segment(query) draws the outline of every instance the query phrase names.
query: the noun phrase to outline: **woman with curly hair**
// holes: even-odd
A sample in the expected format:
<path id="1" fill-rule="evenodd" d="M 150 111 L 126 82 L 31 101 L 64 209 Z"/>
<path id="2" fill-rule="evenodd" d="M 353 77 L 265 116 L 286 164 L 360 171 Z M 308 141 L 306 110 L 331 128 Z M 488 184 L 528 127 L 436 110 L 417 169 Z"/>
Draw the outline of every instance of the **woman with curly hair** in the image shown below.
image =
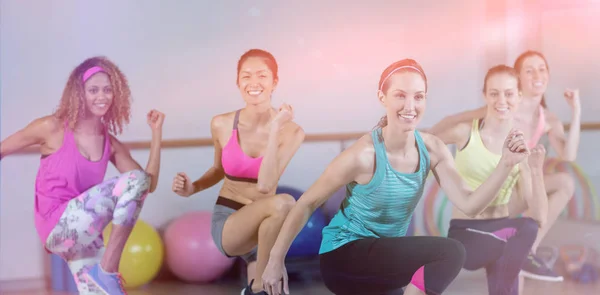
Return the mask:
<path id="1" fill-rule="evenodd" d="M 105 57 L 94 57 L 86 60 L 73 70 L 65 87 L 58 110 L 53 114 L 36 119 L 23 128 L 2 141 L 0 145 L 0 159 L 36 143 L 40 146 L 41 158 L 35 186 L 35 225 L 39 236 L 47 251 L 63 258 L 69 266 L 81 294 L 125 294 L 118 266 L 124 246 L 137 220 L 146 195 L 156 189 L 159 174 L 161 138 L 164 114 L 154 109 L 147 114 L 147 121 L 153 133 L 148 163 L 145 170 L 133 159 L 128 150 L 115 136 L 122 132 L 124 124 L 129 123 L 131 94 L 126 78 L 116 65 Z M 122 175 L 104 180 L 109 160 Z M 108 245 L 104 248 L 102 231 L 112 221 L 113 227 Z"/>

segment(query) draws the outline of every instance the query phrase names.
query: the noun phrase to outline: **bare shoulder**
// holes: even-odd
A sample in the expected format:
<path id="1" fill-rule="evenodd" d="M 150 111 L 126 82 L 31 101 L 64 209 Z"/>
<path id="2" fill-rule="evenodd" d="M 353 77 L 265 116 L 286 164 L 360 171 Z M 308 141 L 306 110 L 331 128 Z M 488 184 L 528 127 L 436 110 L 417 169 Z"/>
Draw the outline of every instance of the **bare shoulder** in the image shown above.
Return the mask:
<path id="1" fill-rule="evenodd" d="M 211 119 L 211 130 L 214 131 L 220 131 L 226 127 L 226 126 L 230 128 L 233 124 L 233 122 L 235 115 L 235 111 L 231 111 L 233 112 L 229 112 L 216 115 Z"/>
<path id="2" fill-rule="evenodd" d="M 441 146 L 446 146 L 446 144 L 437 136 L 433 134 L 426 132 L 420 132 L 420 134 L 422 138 L 425 145 L 429 152 L 436 151 Z"/>
<path id="3" fill-rule="evenodd" d="M 49 147 L 51 151 L 56 149 L 62 144 L 64 131 L 65 126 L 63 122 L 53 115 L 46 116 L 40 117 L 31 121 L 23 131 L 22 135 L 23 134 L 28 137 L 37 138 L 44 147 Z"/>
<path id="4" fill-rule="evenodd" d="M 351 145 L 342 153 L 346 155 L 347 160 L 353 161 L 357 169 L 363 170 L 372 171 L 375 164 L 375 149 L 373 139 L 370 133 L 368 133 L 360 137 L 356 142 Z"/>
<path id="5" fill-rule="evenodd" d="M 449 150 L 448 149 L 447 144 L 435 135 L 425 132 L 420 132 L 421 136 L 428 152 L 429 152 L 431 165 L 433 167 L 444 157 Z"/>
<path id="6" fill-rule="evenodd" d="M 34 120 L 30 124 L 35 130 L 49 134 L 54 134 L 63 131 L 64 125 L 56 116 L 52 115 L 46 115 L 48 116 L 41 117 Z"/>
<path id="7" fill-rule="evenodd" d="M 551 129 L 557 127 L 557 125 L 561 125 L 562 127 L 562 123 L 560 119 L 555 113 L 544 108 L 544 114 L 546 122 L 546 125 L 551 128 L 548 129 Z"/>

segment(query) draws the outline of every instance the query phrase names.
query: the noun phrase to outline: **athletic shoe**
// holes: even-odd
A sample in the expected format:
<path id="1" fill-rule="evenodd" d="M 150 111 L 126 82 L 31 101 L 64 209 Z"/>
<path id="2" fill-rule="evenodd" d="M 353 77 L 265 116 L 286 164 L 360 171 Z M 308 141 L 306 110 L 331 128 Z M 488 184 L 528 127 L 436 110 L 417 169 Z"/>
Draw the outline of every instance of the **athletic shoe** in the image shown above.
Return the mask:
<path id="1" fill-rule="evenodd" d="M 564 278 L 545 265 L 541 259 L 534 255 L 535 254 L 530 253 L 527 258 L 522 267 L 520 274 L 528 278 L 538 280 L 554 282 L 560 282 L 564 280 Z"/>
<path id="2" fill-rule="evenodd" d="M 254 281 L 254 278 L 248 285 L 248 286 L 243 289 L 242 290 L 241 295 L 269 295 L 265 292 L 267 291 L 261 291 L 257 293 L 254 293 L 252 290 L 252 285 Z"/>
<path id="3" fill-rule="evenodd" d="M 119 273 L 108 273 L 101 269 L 100 264 L 95 264 L 90 270 L 87 274 L 88 279 L 96 285 L 100 290 L 102 292 L 107 295 L 127 295 L 123 283 L 123 279 Z"/>

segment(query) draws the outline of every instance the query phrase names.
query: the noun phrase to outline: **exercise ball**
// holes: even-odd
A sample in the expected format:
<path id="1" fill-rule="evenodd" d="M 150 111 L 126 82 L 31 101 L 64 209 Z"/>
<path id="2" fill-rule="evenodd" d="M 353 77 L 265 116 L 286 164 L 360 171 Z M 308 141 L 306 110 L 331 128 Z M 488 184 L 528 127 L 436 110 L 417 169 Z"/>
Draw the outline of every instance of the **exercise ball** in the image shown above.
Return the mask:
<path id="1" fill-rule="evenodd" d="M 199 211 L 185 214 L 179 217 L 167 226 L 164 237 L 165 242 L 167 266 L 172 273 L 181 280 L 192 283 L 208 283 L 217 279 L 230 269 L 235 261 L 234 258 L 229 258 L 221 253 L 215 244 L 211 234 L 211 222 L 212 212 L 206 211 Z"/>
<path id="2" fill-rule="evenodd" d="M 288 252 L 288 257 L 300 257 L 318 255 L 322 238 L 322 230 L 327 224 L 327 219 L 321 208 L 317 208 L 300 232 L 293 241 Z M 276 191 L 277 194 L 282 194 L 284 193 L 289 194 L 294 197 L 297 201 L 303 193 L 302 191 L 291 187 L 283 186 L 279 186 Z"/>
<path id="3" fill-rule="evenodd" d="M 288 257 L 301 257 L 318 255 L 322 239 L 322 230 L 327 224 L 326 218 L 321 209 L 319 207 L 310 217 L 306 224 L 293 241 L 288 252 Z"/>
<path id="4" fill-rule="evenodd" d="M 276 194 L 288 194 L 292 196 L 297 201 L 301 196 L 304 192 L 295 188 L 287 186 L 278 186 L 276 190 Z"/>
<path id="5" fill-rule="evenodd" d="M 158 273 L 163 263 L 164 251 L 163 243 L 159 234 L 152 226 L 141 220 L 138 220 L 135 225 L 124 247 L 119 265 L 119 270 L 125 281 L 124 286 L 127 288 L 135 288 L 146 284 L 153 280 Z M 103 230 L 103 234 L 105 247 L 108 245 L 112 228 L 112 222 Z"/>
<path id="6" fill-rule="evenodd" d="M 335 192 L 334 193 L 325 203 L 322 207 L 324 211 L 325 216 L 329 219 L 332 219 L 339 210 L 341 206 L 342 203 L 346 197 L 346 186 L 343 186 Z"/>

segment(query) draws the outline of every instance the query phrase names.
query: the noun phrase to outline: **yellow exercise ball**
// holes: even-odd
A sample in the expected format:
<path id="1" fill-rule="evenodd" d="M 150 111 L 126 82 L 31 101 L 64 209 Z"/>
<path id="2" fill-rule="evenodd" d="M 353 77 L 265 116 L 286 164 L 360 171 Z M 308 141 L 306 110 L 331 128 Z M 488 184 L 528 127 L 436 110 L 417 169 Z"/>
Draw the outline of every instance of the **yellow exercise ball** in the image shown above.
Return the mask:
<path id="1" fill-rule="evenodd" d="M 164 246 L 161 238 L 158 232 L 151 226 L 142 220 L 138 220 L 133 229 L 125 245 L 119 265 L 119 271 L 125 280 L 124 284 L 125 288 L 135 288 L 146 284 L 155 278 L 162 266 L 164 254 Z M 111 222 L 103 231 L 104 242 L 105 246 L 108 244 L 112 227 Z"/>

